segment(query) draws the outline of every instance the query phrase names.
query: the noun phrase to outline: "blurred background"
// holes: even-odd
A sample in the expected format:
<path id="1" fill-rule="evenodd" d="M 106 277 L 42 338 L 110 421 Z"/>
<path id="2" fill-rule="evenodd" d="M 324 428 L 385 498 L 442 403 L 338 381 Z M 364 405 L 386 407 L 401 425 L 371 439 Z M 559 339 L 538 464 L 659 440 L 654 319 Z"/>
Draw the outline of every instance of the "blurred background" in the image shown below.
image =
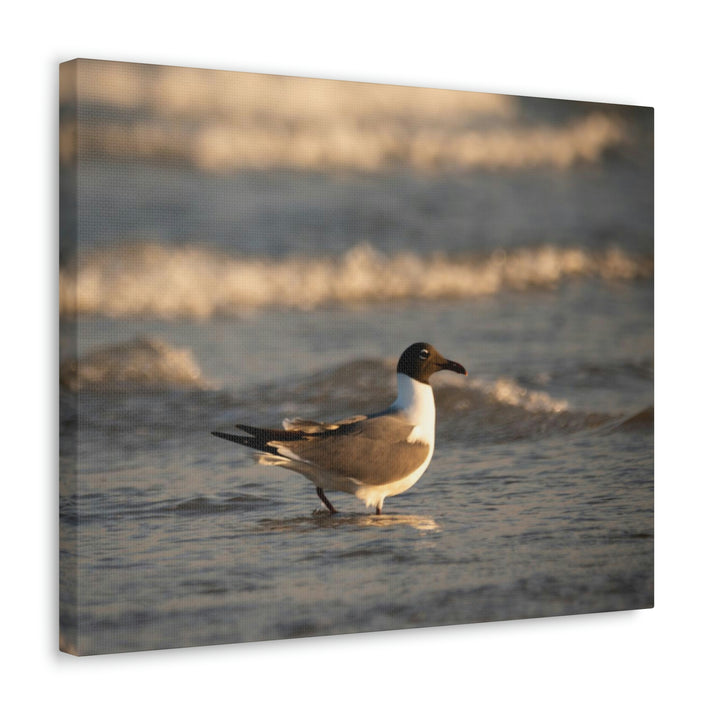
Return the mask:
<path id="1" fill-rule="evenodd" d="M 83 60 L 63 67 L 68 81 L 61 83 L 61 177 L 79 180 L 82 218 L 76 219 L 72 182 L 61 184 L 71 195 L 62 199 L 60 311 L 124 316 L 203 317 L 233 314 L 261 306 L 315 307 L 328 302 L 477 297 L 510 288 L 549 287 L 565 277 L 587 276 L 626 280 L 652 274 L 652 111 L 648 109 L 475 93 Z"/>

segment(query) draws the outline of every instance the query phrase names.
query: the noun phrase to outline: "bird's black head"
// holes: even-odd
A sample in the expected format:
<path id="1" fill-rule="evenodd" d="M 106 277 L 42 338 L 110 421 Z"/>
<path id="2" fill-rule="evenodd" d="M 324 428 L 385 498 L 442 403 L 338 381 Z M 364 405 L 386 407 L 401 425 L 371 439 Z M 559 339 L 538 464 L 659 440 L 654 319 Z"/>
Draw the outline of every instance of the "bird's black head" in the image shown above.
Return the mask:
<path id="1" fill-rule="evenodd" d="M 458 363 L 446 359 L 430 344 L 423 342 L 418 342 L 410 346 L 402 353 L 397 366 L 397 372 L 402 373 L 420 382 L 429 384 L 429 377 L 437 371 L 448 370 L 461 374 L 467 375 L 465 368 Z"/>

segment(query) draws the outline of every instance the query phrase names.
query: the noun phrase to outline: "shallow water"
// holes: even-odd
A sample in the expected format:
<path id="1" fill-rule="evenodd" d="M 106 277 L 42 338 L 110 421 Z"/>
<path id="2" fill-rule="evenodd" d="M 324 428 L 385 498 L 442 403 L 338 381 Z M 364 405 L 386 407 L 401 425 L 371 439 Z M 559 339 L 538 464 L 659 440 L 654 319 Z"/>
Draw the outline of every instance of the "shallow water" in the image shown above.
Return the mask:
<path id="1" fill-rule="evenodd" d="M 76 396 L 63 392 L 61 407 L 73 423 L 72 397 L 78 397 L 77 458 L 66 452 L 65 463 L 77 462 L 77 489 L 68 484 L 61 510 L 63 534 L 76 540 L 64 546 L 63 562 L 77 565 L 77 651 L 87 653 L 254 640 L 646 607 L 653 603 L 652 329 L 647 324 L 653 287 L 643 282 L 622 289 L 585 283 L 532 297 L 427 306 L 419 317 L 417 305 L 325 310 L 311 321 L 304 314 L 265 310 L 242 320 L 219 319 L 201 323 L 101 319 L 81 322 L 79 337 L 83 351 L 114 337 L 136 348 L 135 336 L 160 336 L 168 353 L 185 347 L 204 373 L 194 388 L 137 385 L 111 377 L 101 385 L 86 384 Z M 383 408 L 394 398 L 393 348 L 419 338 L 422 328 L 434 327 L 433 341 L 449 356 L 467 365 L 469 378 L 438 374 L 433 380 L 438 410 L 437 448 L 426 475 L 408 493 L 388 499 L 378 519 L 351 495 L 329 494 L 341 514 L 329 517 L 306 479 L 281 470 L 256 466 L 244 449 L 210 436 L 209 431 L 242 422 L 278 425 L 283 417 L 298 415 L 332 419 Z M 72 625 L 74 586 L 64 586 L 62 608 Z M 325 337 L 337 343 L 334 350 L 322 347 Z M 585 312 L 581 319 L 573 308 L 581 301 Z M 307 332 L 314 322 L 323 332 Z"/>
<path id="2" fill-rule="evenodd" d="M 90 474 L 73 510 L 65 508 L 64 522 L 78 521 L 79 651 L 98 652 L 241 641 L 645 607 L 652 605 L 652 460 L 646 427 L 638 432 L 599 432 L 490 445 L 480 453 L 442 439 L 431 469 L 416 489 L 388 503 L 388 514 L 377 518 L 358 508 L 352 497 L 334 498 L 342 513 L 334 517 L 320 509 L 308 483 L 301 478 L 267 476 L 218 450 L 175 473 L 169 456 L 184 467 L 181 453 L 167 453 L 164 482 L 159 468 L 164 454 L 153 453 L 156 465 L 128 476 L 120 472 Z M 209 455 L 226 455 L 214 470 Z"/>

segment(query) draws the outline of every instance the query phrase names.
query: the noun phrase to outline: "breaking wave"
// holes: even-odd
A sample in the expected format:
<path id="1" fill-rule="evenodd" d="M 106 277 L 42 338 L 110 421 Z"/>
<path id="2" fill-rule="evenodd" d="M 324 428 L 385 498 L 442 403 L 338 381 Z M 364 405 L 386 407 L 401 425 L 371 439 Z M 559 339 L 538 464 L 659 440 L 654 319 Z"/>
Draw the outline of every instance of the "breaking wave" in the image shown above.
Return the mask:
<path id="1" fill-rule="evenodd" d="M 386 256 L 368 244 L 357 245 L 338 257 L 244 258 L 197 246 L 171 247 L 149 243 L 93 252 L 75 268 L 62 268 L 59 283 L 61 314 L 96 314 L 115 317 L 142 316 L 207 318 L 216 315 L 237 315 L 245 311 L 270 306 L 309 309 L 332 303 L 359 303 L 406 300 L 473 299 L 507 290 L 550 289 L 572 277 L 627 281 L 653 276 L 653 258 L 646 255 L 631 255 L 617 248 L 594 252 L 583 249 L 548 246 L 494 252 L 484 256 L 461 257 L 440 253 L 424 256 L 409 252 Z"/>
<path id="2" fill-rule="evenodd" d="M 213 426 L 219 421 L 230 426 L 238 422 L 279 427 L 286 416 L 333 421 L 359 414 L 369 414 L 388 406 L 396 394 L 395 363 L 393 359 L 360 359 L 308 374 L 282 378 L 269 383 L 234 389 L 213 387 L 206 379 L 190 351 L 175 347 L 159 339 L 141 337 L 127 342 L 99 347 L 81 358 L 64 362 L 60 370 L 61 386 L 69 391 L 86 390 L 103 393 L 122 393 L 130 403 L 133 394 L 171 390 L 189 391 L 171 394 L 172 412 L 161 399 L 144 406 L 142 422 L 149 422 L 158 433 L 168 424 L 176 434 L 183 417 L 191 418 L 187 430 Z M 433 380 L 438 417 L 438 435 L 444 442 L 493 443 L 596 429 L 625 432 L 653 431 L 653 411 L 651 407 L 630 417 L 573 408 L 566 400 L 527 386 L 519 377 L 465 378 L 446 373 L 437 375 Z"/>
<path id="3" fill-rule="evenodd" d="M 62 363 L 60 367 L 60 385 L 70 390 L 91 389 L 102 389 L 106 390 L 136 388 L 188 388 L 201 389 L 209 387 L 191 351 L 173 346 L 159 339 L 142 337 L 126 342 L 97 348 L 78 360 L 73 358 Z"/>

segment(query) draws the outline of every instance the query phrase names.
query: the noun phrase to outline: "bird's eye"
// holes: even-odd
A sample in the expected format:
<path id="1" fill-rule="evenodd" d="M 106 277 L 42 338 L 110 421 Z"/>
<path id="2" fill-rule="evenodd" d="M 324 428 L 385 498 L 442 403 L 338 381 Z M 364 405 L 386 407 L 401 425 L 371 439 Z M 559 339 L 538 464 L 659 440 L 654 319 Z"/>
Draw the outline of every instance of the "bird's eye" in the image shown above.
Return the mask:
<path id="1" fill-rule="evenodd" d="M 420 359 L 424 360 L 428 359 L 430 352 L 426 349 L 422 349 L 419 354 Z"/>

